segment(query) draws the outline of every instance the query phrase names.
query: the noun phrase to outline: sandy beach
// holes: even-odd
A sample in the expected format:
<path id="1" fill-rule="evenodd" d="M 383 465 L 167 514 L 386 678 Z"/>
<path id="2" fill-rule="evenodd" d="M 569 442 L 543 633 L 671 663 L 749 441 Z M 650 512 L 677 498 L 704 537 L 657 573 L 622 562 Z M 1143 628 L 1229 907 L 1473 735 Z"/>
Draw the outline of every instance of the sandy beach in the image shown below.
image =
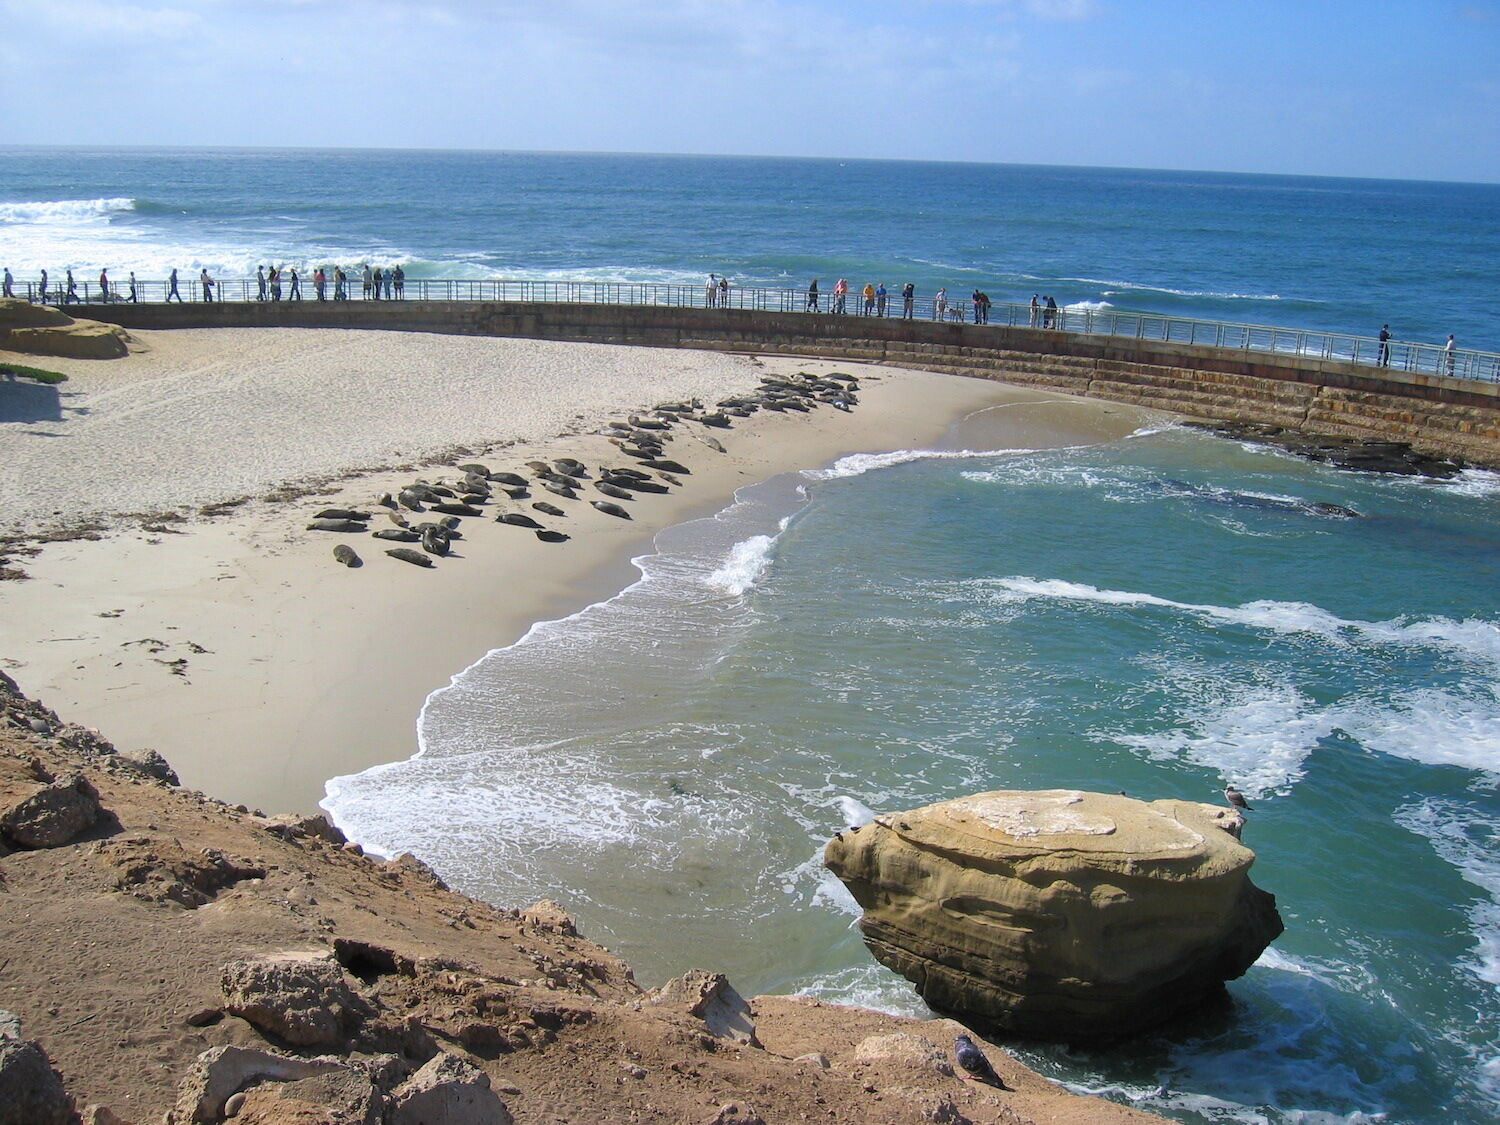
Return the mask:
<path id="1" fill-rule="evenodd" d="M 11 559 L 29 578 L 0 584 L 0 665 L 30 694 L 127 748 L 153 747 L 173 764 L 185 784 L 229 801 L 269 810 L 314 811 L 327 778 L 410 756 L 416 747 L 415 719 L 427 695 L 490 650 L 514 642 L 534 623 L 575 612 L 629 584 L 656 531 L 725 506 L 737 488 L 785 471 L 822 466 L 847 453 L 931 447 L 959 420 L 980 413 L 962 432 L 970 446 L 997 449 L 1075 444 L 1124 436 L 1141 421 L 1137 410 L 982 381 L 850 364 L 610 346 L 380 332 L 249 329 L 140 334 L 140 350 L 117 361 L 44 361 L 71 378 L 55 388 L 0 385 L 0 524 L 9 535 L 49 536 L 70 528 L 98 526 L 92 538 L 62 538 Z M 532 513 L 529 500 L 497 499 L 482 518 L 466 518 L 453 555 L 424 570 L 389 558 L 371 537 L 306 531 L 309 519 L 330 505 L 373 511 L 375 497 L 419 477 L 437 481 L 466 460 L 521 473 L 526 460 L 572 456 L 591 466 L 626 462 L 598 431 L 605 422 L 665 401 L 748 392 L 765 373 L 846 371 L 862 380 L 855 412 L 758 413 L 715 435 L 725 449 L 719 454 L 679 425 L 668 454 L 691 470 L 667 496 L 641 495 L 626 522 L 571 500 L 550 524 L 571 537 L 557 545 L 493 520 L 499 510 Z M 331 557 L 337 542 L 356 547 L 364 565 L 348 570 Z"/>

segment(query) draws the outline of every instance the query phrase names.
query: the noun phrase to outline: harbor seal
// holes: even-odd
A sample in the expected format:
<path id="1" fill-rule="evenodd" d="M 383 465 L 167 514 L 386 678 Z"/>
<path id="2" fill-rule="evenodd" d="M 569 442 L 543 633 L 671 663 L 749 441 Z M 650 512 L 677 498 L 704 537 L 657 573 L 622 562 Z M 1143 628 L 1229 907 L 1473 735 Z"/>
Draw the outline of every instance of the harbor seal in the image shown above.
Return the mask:
<path id="1" fill-rule="evenodd" d="M 489 475 L 489 479 L 498 484 L 516 487 L 524 487 L 528 485 L 527 479 L 515 473 L 509 472 L 497 472 Z"/>
<path id="2" fill-rule="evenodd" d="M 625 489 L 603 481 L 595 481 L 594 486 L 597 490 L 605 495 L 616 499 L 633 500 L 632 494 Z"/>
<path id="3" fill-rule="evenodd" d="M 442 502 L 431 505 L 431 510 L 453 516 L 482 516 L 481 510 L 473 505 L 453 502 Z"/>
<path id="4" fill-rule="evenodd" d="M 568 477 L 583 478 L 587 476 L 587 468 L 583 463 L 571 458 L 559 458 L 553 462 L 554 469 Z"/>
<path id="5" fill-rule="evenodd" d="M 554 517 L 561 517 L 566 515 L 564 510 L 554 505 L 544 501 L 538 501 L 531 505 L 533 509 Z"/>
<path id="6" fill-rule="evenodd" d="M 367 525 L 363 521 L 343 518 L 316 518 L 307 525 L 307 530 L 313 530 L 335 532 L 362 532 L 367 530 Z"/>
<path id="7" fill-rule="evenodd" d="M 542 529 L 543 526 L 531 517 L 524 514 L 507 512 L 496 517 L 496 522 L 504 523 L 509 525 L 537 530 Z"/>
<path id="8" fill-rule="evenodd" d="M 422 532 L 421 543 L 423 550 L 430 554 L 442 556 L 446 556 L 450 550 L 450 540 L 445 530 L 435 527 L 430 527 Z"/>
<path id="9" fill-rule="evenodd" d="M 628 520 L 632 518 L 626 510 L 613 502 L 595 500 L 590 502 L 595 509 L 605 514 Z"/>
<path id="10" fill-rule="evenodd" d="M 343 565 L 352 568 L 361 565 L 361 560 L 353 548 L 346 544 L 341 543 L 334 547 L 333 552 L 334 559 Z"/>
<path id="11" fill-rule="evenodd" d="M 537 529 L 535 533 L 538 540 L 548 543 L 559 543 L 568 541 L 571 537 L 564 533 L 557 531 L 545 529 Z"/>
<path id="12" fill-rule="evenodd" d="M 371 533 L 373 538 L 399 542 L 417 542 L 421 539 L 418 532 L 405 528 L 384 528 Z"/>
<path id="13" fill-rule="evenodd" d="M 318 513 L 315 518 L 320 519 L 343 520 L 353 520 L 364 521 L 370 519 L 370 513 L 365 513 L 349 509 L 337 508 L 328 508 Z"/>
<path id="14" fill-rule="evenodd" d="M 398 499 L 401 505 L 411 511 L 418 512 L 426 511 L 422 502 L 424 497 L 418 492 L 408 488 L 400 491 L 398 495 Z"/>
<path id="15" fill-rule="evenodd" d="M 676 474 L 691 475 L 691 471 L 686 467 L 673 460 L 657 459 L 653 458 L 640 462 L 648 467 L 657 470 Z"/>
<path id="16" fill-rule="evenodd" d="M 490 470 L 482 464 L 476 463 L 464 463 L 456 466 L 457 469 L 468 474 L 476 475 L 487 478 L 490 477 Z"/>
<path id="17" fill-rule="evenodd" d="M 543 487 L 548 491 L 566 498 L 573 499 L 577 499 L 577 493 L 569 486 L 556 484 L 550 481 L 545 481 Z"/>
<path id="18" fill-rule="evenodd" d="M 434 566 L 432 559 L 427 555 L 413 549 L 404 547 L 400 548 L 388 549 L 385 553 L 391 557 L 426 568 L 430 568 Z"/>

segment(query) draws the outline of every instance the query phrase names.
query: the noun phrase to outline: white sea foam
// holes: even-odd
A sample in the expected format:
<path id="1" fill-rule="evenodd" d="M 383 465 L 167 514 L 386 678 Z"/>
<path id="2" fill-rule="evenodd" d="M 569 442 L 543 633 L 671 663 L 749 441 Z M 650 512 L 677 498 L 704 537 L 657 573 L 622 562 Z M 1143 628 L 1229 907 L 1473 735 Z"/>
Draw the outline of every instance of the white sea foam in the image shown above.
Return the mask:
<path id="1" fill-rule="evenodd" d="M 1182 297 L 1266 301 L 1278 301 L 1283 299 L 1279 294 L 1262 294 L 1225 291 L 1184 290 L 1164 286 L 1115 280 L 1097 279 L 1082 277 L 1065 277 L 1058 280 L 1075 282 L 1106 287 L 1102 291 L 1105 296 L 1119 295 L 1119 292 L 1153 292 Z"/>
<path id="2" fill-rule="evenodd" d="M 1115 307 L 1110 301 L 1095 301 L 1081 300 L 1076 302 L 1069 303 L 1063 306 L 1065 310 L 1081 312 L 1092 311 L 1101 311 Z"/>
<path id="3" fill-rule="evenodd" d="M 128 198 L 102 198 L 90 200 L 70 200 L 0 203 L 0 224 L 55 225 L 61 223 L 74 223 L 107 219 L 110 214 L 135 209 L 135 200 Z"/>
<path id="4" fill-rule="evenodd" d="M 1451 800 L 1426 799 L 1398 810 L 1394 817 L 1397 823 L 1428 840 L 1441 858 L 1455 867 L 1465 880 L 1483 892 L 1488 898 L 1471 907 L 1469 917 L 1477 941 L 1468 968 L 1487 984 L 1500 986 L 1500 821 L 1485 819 L 1471 806 Z"/>
<path id="5" fill-rule="evenodd" d="M 721 566 L 706 577 L 704 581 L 708 586 L 734 597 L 742 596 L 756 584 L 771 564 L 776 539 L 768 535 L 756 535 L 735 545 L 730 551 L 729 556 Z"/>
<path id="6" fill-rule="evenodd" d="M 1113 740 L 1158 761 L 1184 760 L 1209 769 L 1253 798 L 1289 788 L 1303 777 L 1305 761 L 1320 740 L 1334 733 L 1333 722 L 1292 685 L 1224 685 L 1222 698 L 1191 706 L 1177 718 L 1175 728 L 1148 734 L 1114 734 Z"/>
<path id="7" fill-rule="evenodd" d="M 862 827 L 872 822 L 876 814 L 871 808 L 851 795 L 840 795 L 838 801 L 843 825 L 850 827 Z"/>
<path id="8" fill-rule="evenodd" d="M 830 468 L 817 470 L 803 470 L 803 475 L 812 480 L 823 481 L 859 476 L 869 472 L 922 460 L 961 460 L 996 456 L 995 451 L 970 451 L 897 450 L 883 453 L 865 453 L 849 455 L 839 459 Z M 1022 449 L 1010 452 L 1027 452 Z"/>

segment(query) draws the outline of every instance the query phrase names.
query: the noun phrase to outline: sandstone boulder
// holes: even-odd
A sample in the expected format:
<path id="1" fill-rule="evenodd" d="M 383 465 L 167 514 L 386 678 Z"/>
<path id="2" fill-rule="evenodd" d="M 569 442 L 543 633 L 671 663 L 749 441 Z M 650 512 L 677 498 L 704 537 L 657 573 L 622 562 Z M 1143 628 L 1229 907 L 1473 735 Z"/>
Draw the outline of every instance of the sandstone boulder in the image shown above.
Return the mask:
<path id="1" fill-rule="evenodd" d="M 19 298 L 0 298 L 0 334 L 19 328 L 66 326 L 73 320 L 59 309 L 48 305 L 41 305 Z"/>
<path id="2" fill-rule="evenodd" d="M 875 958 L 912 981 L 928 1004 L 992 1028 L 1031 1037 L 1068 1041 L 1120 1037 L 1162 1022 L 1221 995 L 1223 982 L 1241 976 L 1283 927 L 1272 896 L 1252 885 L 1247 875 L 1255 855 L 1237 839 L 1244 818 L 1234 810 L 1171 799 L 1147 803 L 1124 797 L 1064 790 L 988 792 L 877 819 L 872 825 L 837 836 L 825 849 L 825 863 L 848 887 L 864 911 L 859 925 Z"/>
<path id="3" fill-rule="evenodd" d="M 226 1113 L 232 1113 L 233 1125 L 385 1125 L 387 1101 L 365 1074 L 357 1070 L 342 1068 L 287 1082 L 265 1082 L 233 1096 L 226 1102 Z"/>
<path id="4" fill-rule="evenodd" d="M 20 1038 L 20 1021 L 9 1012 L 0 1012 L 0 1125 L 72 1125 L 77 1119 L 72 1100 L 66 1093 L 45 1052 L 37 1043 Z"/>
<path id="5" fill-rule="evenodd" d="M 97 791 L 82 774 L 68 774 L 46 784 L 38 784 L 18 798 L 8 801 L 0 811 L 0 832 L 19 847 L 31 849 L 58 847 L 70 842 L 97 822 L 101 812 Z"/>
<path id="6" fill-rule="evenodd" d="M 129 351 L 130 335 L 121 327 L 88 320 L 71 320 L 67 325 L 17 328 L 0 335 L 0 345 L 11 351 L 33 355 L 86 359 L 107 359 L 124 357 Z"/>
<path id="7" fill-rule="evenodd" d="M 121 765 L 171 786 L 181 785 L 180 779 L 171 765 L 158 751 L 152 748 L 141 748 L 122 752 L 118 756 L 118 760 Z"/>
<path id="8" fill-rule="evenodd" d="M 242 1018 L 260 1030 L 295 1046 L 336 1046 L 343 1042 L 350 1027 L 369 1012 L 368 1005 L 354 992 L 341 966 L 328 955 L 313 953 L 285 953 L 254 960 L 229 963 L 222 971 L 221 980 L 225 1011 Z"/>
<path id="9" fill-rule="evenodd" d="M 454 1055 L 439 1052 L 393 1093 L 387 1125 L 428 1125 L 439 1122 L 445 1125 L 511 1125 L 513 1118 L 503 1101 L 491 1090 L 489 1077 L 482 1071 Z"/>
<path id="10" fill-rule="evenodd" d="M 702 1020 L 710 1033 L 715 1037 L 758 1047 L 752 1015 L 748 1004 L 734 988 L 724 974 L 695 969 L 669 981 L 649 994 L 649 1002 L 655 1005 L 682 1007 L 692 1016 Z"/>

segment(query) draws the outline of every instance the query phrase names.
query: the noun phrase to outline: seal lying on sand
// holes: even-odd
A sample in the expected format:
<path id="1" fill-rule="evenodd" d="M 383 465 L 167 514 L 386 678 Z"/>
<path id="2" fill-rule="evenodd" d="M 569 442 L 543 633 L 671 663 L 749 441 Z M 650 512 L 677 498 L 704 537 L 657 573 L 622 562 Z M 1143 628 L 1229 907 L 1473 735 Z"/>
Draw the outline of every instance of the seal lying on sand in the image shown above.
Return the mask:
<path id="1" fill-rule="evenodd" d="M 559 543 L 568 541 L 570 537 L 567 534 L 557 531 L 545 529 L 538 529 L 535 533 L 538 539 L 543 542 L 550 543 Z"/>
<path id="2" fill-rule="evenodd" d="M 347 567 L 353 568 L 361 565 L 361 560 L 353 548 L 346 544 L 342 543 L 334 547 L 333 552 L 334 559 Z"/>
<path id="3" fill-rule="evenodd" d="M 344 520 L 352 520 L 365 521 L 371 518 L 370 514 L 342 508 L 328 508 L 318 513 L 315 519 Z"/>
<path id="4" fill-rule="evenodd" d="M 632 518 L 626 510 L 618 505 L 608 501 L 600 501 L 596 500 L 590 502 L 593 507 L 605 514 L 625 519 L 630 519 Z"/>
<path id="5" fill-rule="evenodd" d="M 385 528 L 373 532 L 372 536 L 378 539 L 401 542 L 419 542 L 420 536 L 417 532 L 404 528 Z"/>
<path id="6" fill-rule="evenodd" d="M 595 481 L 594 485 L 597 490 L 605 495 L 616 499 L 633 500 L 632 494 L 625 489 L 603 481 Z"/>
<path id="7" fill-rule="evenodd" d="M 307 530 L 314 530 L 336 532 L 362 532 L 367 530 L 367 524 L 360 520 L 341 518 L 316 518 L 307 525 Z"/>
<path id="8" fill-rule="evenodd" d="M 559 517 L 567 515 L 564 510 L 554 505 L 544 501 L 538 501 L 531 505 L 533 509 L 554 517 Z"/>
<path id="9" fill-rule="evenodd" d="M 496 517 L 496 522 L 532 529 L 541 529 L 542 525 L 532 518 L 521 513 L 503 513 Z"/>
<path id="10" fill-rule="evenodd" d="M 386 554 L 394 558 L 423 567 L 429 568 L 434 565 L 431 557 L 413 549 L 404 547 L 386 550 Z"/>

